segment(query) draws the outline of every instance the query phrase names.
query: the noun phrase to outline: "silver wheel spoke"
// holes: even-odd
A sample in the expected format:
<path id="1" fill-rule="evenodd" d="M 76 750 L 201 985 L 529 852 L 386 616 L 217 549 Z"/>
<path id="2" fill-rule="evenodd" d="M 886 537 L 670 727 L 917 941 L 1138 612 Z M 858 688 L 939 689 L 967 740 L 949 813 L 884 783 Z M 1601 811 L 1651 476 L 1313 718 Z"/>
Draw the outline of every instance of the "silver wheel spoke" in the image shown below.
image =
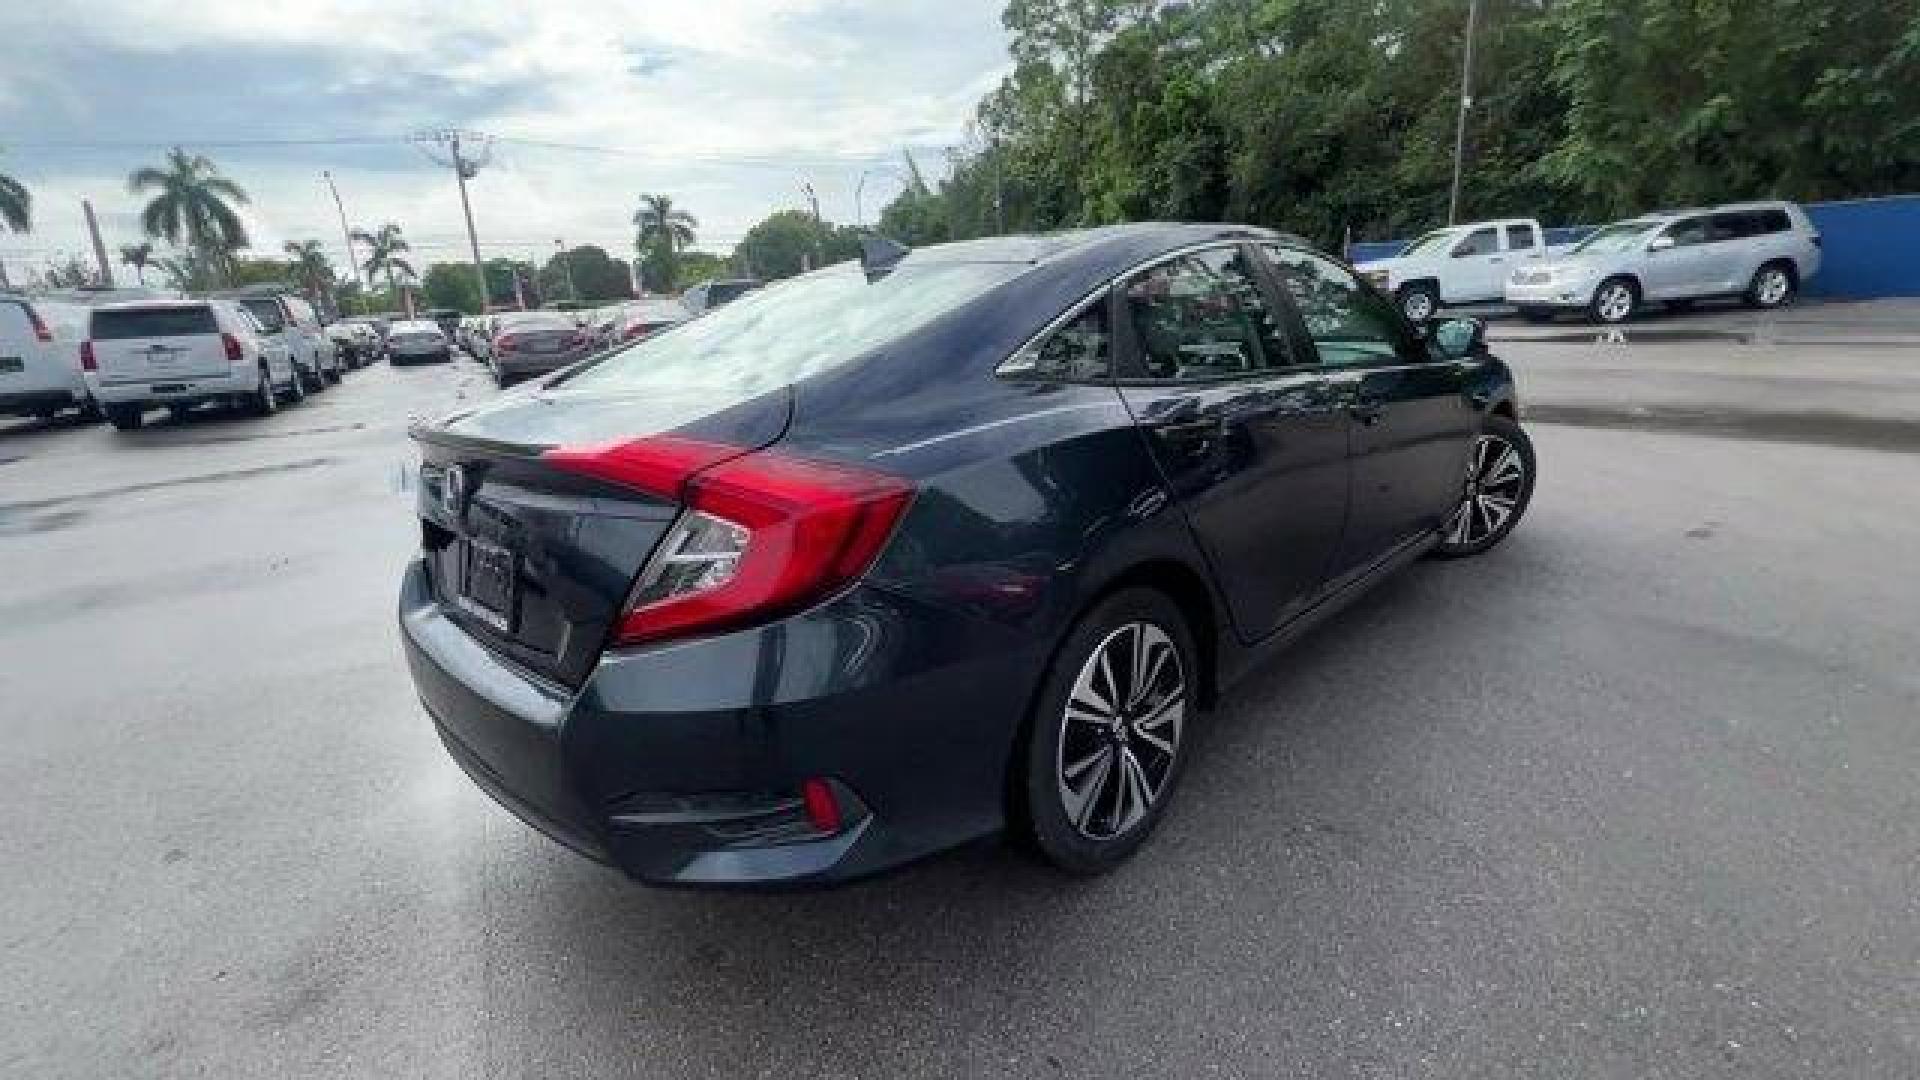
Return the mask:
<path id="1" fill-rule="evenodd" d="M 1065 808 L 1068 819 L 1079 829 L 1083 831 L 1087 829 L 1091 812 L 1108 785 L 1109 778 L 1113 775 L 1113 764 L 1114 756 L 1110 748 L 1103 748 L 1084 783 L 1077 785 L 1062 784 L 1066 797 Z"/>
<path id="2" fill-rule="evenodd" d="M 1152 798 L 1152 793 L 1143 769 L 1138 760 L 1130 750 L 1122 750 L 1120 757 L 1121 772 L 1120 789 L 1115 808 L 1115 833 L 1126 831 L 1138 822 L 1146 813 Z"/>
<path id="3" fill-rule="evenodd" d="M 1152 692 L 1165 668 L 1172 651 L 1171 646 L 1159 646 L 1153 652 L 1144 678 L 1137 678 L 1130 704 L 1136 707 L 1147 699 Z"/>
<path id="4" fill-rule="evenodd" d="M 1511 503 L 1503 507 L 1490 498 L 1483 496 L 1478 501 L 1481 511 L 1485 514 L 1488 525 L 1488 534 L 1496 532 L 1506 520 L 1511 510 Z"/>
<path id="5" fill-rule="evenodd" d="M 1483 481 L 1484 486 L 1498 486 L 1519 479 L 1522 474 L 1522 468 L 1517 454 L 1512 447 L 1504 444 L 1501 455 L 1495 462 Z"/>
<path id="6" fill-rule="evenodd" d="M 1183 713 L 1184 696 L 1180 694 L 1170 696 L 1153 713 L 1135 722 L 1135 730 L 1140 732 L 1155 731 L 1164 726 L 1170 721 L 1174 721 L 1177 739 L 1177 722 Z"/>
<path id="7" fill-rule="evenodd" d="M 1165 754 L 1170 756 L 1174 754 L 1174 748 L 1171 742 L 1146 729 L 1136 726 L 1134 734 L 1137 738 Z"/>
<path id="8" fill-rule="evenodd" d="M 1455 514 L 1447 530 L 1447 543 L 1452 544 L 1466 543 L 1470 522 L 1470 505 L 1464 503 Z"/>

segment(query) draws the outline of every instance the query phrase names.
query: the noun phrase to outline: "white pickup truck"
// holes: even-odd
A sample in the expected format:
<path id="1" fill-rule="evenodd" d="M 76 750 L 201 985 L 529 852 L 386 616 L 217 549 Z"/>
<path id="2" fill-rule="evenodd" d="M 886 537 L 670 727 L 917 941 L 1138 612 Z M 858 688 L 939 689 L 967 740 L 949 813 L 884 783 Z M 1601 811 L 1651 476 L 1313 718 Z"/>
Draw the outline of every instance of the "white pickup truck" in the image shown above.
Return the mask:
<path id="1" fill-rule="evenodd" d="M 1517 265 L 1559 253 L 1560 247 L 1549 247 L 1539 221 L 1532 219 L 1510 219 L 1459 225 L 1427 233 L 1412 243 L 1398 256 L 1360 264 L 1356 269 L 1384 292 L 1393 297 L 1409 320 L 1419 324 L 1432 318 L 1441 306 L 1503 301 L 1505 284 Z"/>

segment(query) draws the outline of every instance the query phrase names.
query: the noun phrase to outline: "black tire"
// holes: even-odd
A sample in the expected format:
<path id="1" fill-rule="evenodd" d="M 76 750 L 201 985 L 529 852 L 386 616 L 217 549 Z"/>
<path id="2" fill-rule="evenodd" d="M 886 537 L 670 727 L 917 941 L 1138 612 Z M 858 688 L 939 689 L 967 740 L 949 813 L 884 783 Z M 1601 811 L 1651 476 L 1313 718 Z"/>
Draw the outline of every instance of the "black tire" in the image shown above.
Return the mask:
<path id="1" fill-rule="evenodd" d="M 317 394 L 322 393 L 327 389 L 328 383 L 324 369 L 320 364 L 319 358 L 315 357 L 312 372 L 306 383 L 306 387 L 309 394 Z"/>
<path id="2" fill-rule="evenodd" d="M 1108 596 L 1083 615 L 1061 646 L 1042 685 L 1015 752 L 1021 769 L 1014 788 L 1016 831 L 1043 859 L 1068 872 L 1091 875 L 1108 871 L 1127 859 L 1146 841 L 1172 801 L 1190 749 L 1199 678 L 1196 649 L 1184 616 L 1171 599 L 1154 589 L 1129 588 Z M 1096 665 L 1102 649 L 1118 649 L 1120 658 L 1138 656 L 1129 633 L 1139 634 L 1149 657 L 1147 683 L 1162 694 L 1122 703 L 1115 722 L 1092 721 L 1097 695 L 1079 700 L 1071 718 L 1068 706 L 1084 676 L 1100 685 Z M 1105 766 L 1093 764 L 1077 774 L 1086 795 L 1076 816 L 1068 790 L 1070 767 L 1099 759 L 1104 754 Z M 1137 679 L 1130 659 L 1110 665 L 1111 678 L 1132 683 Z M 1107 696 L 1119 697 L 1113 684 L 1107 683 Z M 1171 746 L 1171 754 L 1162 753 L 1161 742 Z M 1139 787 L 1123 782 L 1137 776 Z M 1070 752 L 1081 761 L 1065 760 Z"/>
<path id="3" fill-rule="evenodd" d="M 1528 307 L 1522 307 L 1517 310 L 1521 318 L 1530 323 L 1547 323 L 1553 320 L 1554 314 L 1551 308 Z"/>
<path id="4" fill-rule="evenodd" d="M 116 430 L 127 431 L 139 429 L 144 424 L 144 408 L 137 405 L 111 405 L 105 407 L 107 419 Z"/>
<path id="5" fill-rule="evenodd" d="M 253 415 L 261 417 L 270 416 L 279 410 L 279 397 L 273 385 L 269 367 L 263 363 L 259 366 L 259 378 L 252 398 L 248 406 Z"/>
<path id="6" fill-rule="evenodd" d="M 1436 287 L 1430 283 L 1420 282 L 1402 286 L 1394 297 L 1404 317 L 1416 325 L 1431 321 L 1439 311 L 1440 299 Z"/>
<path id="7" fill-rule="evenodd" d="M 298 404 L 305 400 L 307 393 L 307 381 L 297 364 L 292 364 L 292 377 L 289 383 L 289 387 L 284 399 L 287 404 Z"/>
<path id="8" fill-rule="evenodd" d="M 1796 270 L 1792 263 L 1784 261 L 1775 261 L 1764 265 L 1757 270 L 1744 297 L 1747 306 L 1760 310 L 1772 310 L 1790 305 L 1797 295 L 1799 284 Z"/>
<path id="9" fill-rule="evenodd" d="M 1442 525 L 1441 542 L 1431 553 L 1438 558 L 1463 558 L 1481 554 L 1502 542 L 1520 522 L 1530 505 L 1537 474 L 1537 460 L 1530 438 L 1518 422 L 1498 414 L 1487 417 L 1469 455 L 1461 502 Z M 1502 452 L 1509 447 L 1522 469 L 1516 482 L 1507 483 L 1501 470 Z M 1507 505 L 1505 516 L 1495 520 L 1501 505 Z"/>
<path id="10" fill-rule="evenodd" d="M 325 380 L 328 384 L 337 385 L 343 380 L 343 368 L 342 363 L 337 357 L 332 364 L 325 370 Z"/>
<path id="11" fill-rule="evenodd" d="M 191 414 L 193 406 L 187 403 L 170 403 L 167 407 L 170 418 L 176 423 L 184 421 Z"/>
<path id="12" fill-rule="evenodd" d="M 1602 281 L 1596 288 L 1589 305 L 1589 315 L 1593 322 L 1605 325 L 1615 325 L 1622 324 L 1632 319 L 1639 309 L 1641 296 L 1638 286 L 1630 277 L 1613 277 Z"/>

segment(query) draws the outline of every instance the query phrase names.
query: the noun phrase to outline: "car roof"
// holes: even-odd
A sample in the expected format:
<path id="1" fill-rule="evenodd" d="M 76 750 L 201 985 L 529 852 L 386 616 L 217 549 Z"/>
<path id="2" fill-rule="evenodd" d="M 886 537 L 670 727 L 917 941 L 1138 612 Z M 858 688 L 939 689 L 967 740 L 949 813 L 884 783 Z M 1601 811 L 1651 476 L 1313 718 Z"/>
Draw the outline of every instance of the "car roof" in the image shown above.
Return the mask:
<path id="1" fill-rule="evenodd" d="M 98 311 L 148 310 L 159 309 L 205 307 L 215 302 L 218 298 L 204 299 L 160 299 L 117 302 L 109 304 L 95 305 L 91 310 Z"/>
<path id="2" fill-rule="evenodd" d="M 439 329 L 437 322 L 429 319 L 413 319 L 409 320 L 396 320 L 391 323 L 391 329 L 398 329 L 412 327 L 437 330 Z"/>

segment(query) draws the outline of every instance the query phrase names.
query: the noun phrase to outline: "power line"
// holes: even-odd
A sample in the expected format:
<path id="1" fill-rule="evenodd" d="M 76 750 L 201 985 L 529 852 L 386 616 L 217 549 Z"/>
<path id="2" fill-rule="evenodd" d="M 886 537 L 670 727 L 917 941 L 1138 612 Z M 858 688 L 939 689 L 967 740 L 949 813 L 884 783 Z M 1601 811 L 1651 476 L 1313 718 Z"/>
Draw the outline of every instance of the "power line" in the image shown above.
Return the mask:
<path id="1" fill-rule="evenodd" d="M 859 164 L 892 158 L 902 150 L 943 153 L 965 148 L 957 144 L 916 144 L 866 151 L 809 152 L 741 151 L 664 151 L 658 147 L 605 145 L 498 135 L 485 137 L 489 142 L 532 148 L 636 158 L 660 162 L 775 167 L 786 167 L 801 164 Z M 173 138 L 142 140 L 4 140 L 9 149 L 31 149 L 121 151 L 173 148 L 223 149 L 406 145 L 421 143 L 421 134 L 405 136 L 324 136 L 305 138 L 231 138 L 211 139 Z"/>

